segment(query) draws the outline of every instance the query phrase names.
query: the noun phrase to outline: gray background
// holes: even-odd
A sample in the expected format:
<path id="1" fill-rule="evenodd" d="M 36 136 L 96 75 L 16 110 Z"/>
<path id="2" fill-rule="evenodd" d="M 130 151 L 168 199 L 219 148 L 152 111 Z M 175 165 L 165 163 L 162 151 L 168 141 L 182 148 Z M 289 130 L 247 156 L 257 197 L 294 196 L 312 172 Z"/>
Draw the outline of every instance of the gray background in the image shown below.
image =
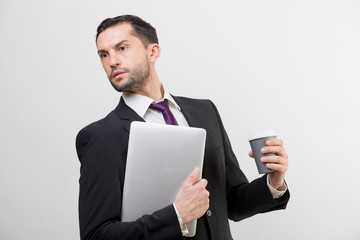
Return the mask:
<path id="1" fill-rule="evenodd" d="M 1 82 L 0 89 L 1 129 L 0 136 L 0 239 L 8 240 L 33 239 L 79 239 L 77 206 L 79 167 L 74 145 L 75 136 L 82 127 L 104 116 L 116 106 L 120 95 L 109 84 L 97 56 L 94 38 L 96 27 L 104 18 L 129 13 L 139 15 L 157 28 L 163 53 L 157 64 L 160 79 L 172 94 L 212 99 L 219 109 L 240 164 L 250 180 L 259 176 L 254 161 L 246 155 L 250 148 L 246 138 L 252 131 L 274 129 L 285 140 L 290 162 L 287 178 L 292 197 L 287 210 L 260 215 L 231 225 L 234 239 L 360 239 L 359 221 L 360 211 L 359 177 L 360 121 L 359 71 L 360 59 L 360 1 L 339 0 L 229 1 L 69 1 L 31 1 L 1 0 L 0 5 L 0 69 Z"/>

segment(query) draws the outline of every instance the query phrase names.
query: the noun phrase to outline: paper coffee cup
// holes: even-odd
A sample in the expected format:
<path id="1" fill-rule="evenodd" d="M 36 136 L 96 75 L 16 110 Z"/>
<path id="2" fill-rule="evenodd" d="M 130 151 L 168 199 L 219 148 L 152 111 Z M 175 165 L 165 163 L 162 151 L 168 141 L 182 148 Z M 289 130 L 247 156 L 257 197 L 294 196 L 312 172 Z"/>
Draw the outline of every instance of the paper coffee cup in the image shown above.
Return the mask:
<path id="1" fill-rule="evenodd" d="M 271 172 L 275 171 L 267 168 L 265 163 L 261 162 L 260 159 L 261 157 L 266 156 L 277 155 L 273 153 L 265 153 L 265 154 L 261 152 L 261 148 L 265 147 L 266 145 L 266 140 L 276 138 L 277 136 L 276 132 L 274 131 L 266 131 L 262 132 L 258 132 L 254 133 L 249 136 L 249 140 L 254 157 L 257 167 L 259 173 L 262 174 Z"/>

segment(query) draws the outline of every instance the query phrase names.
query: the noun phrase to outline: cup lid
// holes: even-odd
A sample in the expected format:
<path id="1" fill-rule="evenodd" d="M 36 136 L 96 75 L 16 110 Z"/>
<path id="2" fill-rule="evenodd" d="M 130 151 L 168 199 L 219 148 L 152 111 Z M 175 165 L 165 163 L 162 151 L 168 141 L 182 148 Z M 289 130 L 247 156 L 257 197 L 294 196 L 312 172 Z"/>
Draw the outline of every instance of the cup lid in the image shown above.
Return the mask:
<path id="1" fill-rule="evenodd" d="M 266 137 L 277 136 L 277 133 L 275 131 L 271 130 L 268 131 L 258 132 L 253 133 L 249 135 L 249 141 L 256 139 L 262 138 Z"/>

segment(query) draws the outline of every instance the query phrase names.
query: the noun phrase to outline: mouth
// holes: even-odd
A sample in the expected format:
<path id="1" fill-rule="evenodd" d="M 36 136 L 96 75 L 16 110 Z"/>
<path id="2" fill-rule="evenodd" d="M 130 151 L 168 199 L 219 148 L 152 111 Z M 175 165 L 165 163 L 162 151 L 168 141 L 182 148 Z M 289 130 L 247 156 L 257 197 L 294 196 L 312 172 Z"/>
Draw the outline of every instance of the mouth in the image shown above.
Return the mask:
<path id="1" fill-rule="evenodd" d="M 123 71 L 118 71 L 120 70 L 116 71 L 112 74 L 113 81 L 114 80 L 118 80 L 119 78 L 123 77 L 123 75 L 127 72 Z"/>

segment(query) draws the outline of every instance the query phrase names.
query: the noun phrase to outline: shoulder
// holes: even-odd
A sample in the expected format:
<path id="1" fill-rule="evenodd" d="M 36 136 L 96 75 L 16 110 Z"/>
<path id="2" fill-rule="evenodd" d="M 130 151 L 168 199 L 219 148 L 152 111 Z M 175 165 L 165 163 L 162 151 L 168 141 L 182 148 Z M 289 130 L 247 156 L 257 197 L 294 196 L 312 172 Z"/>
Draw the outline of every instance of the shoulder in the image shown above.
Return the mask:
<path id="1" fill-rule="evenodd" d="M 173 100 L 182 102 L 191 103 L 207 103 L 212 102 L 208 99 L 201 99 L 186 97 L 182 96 L 170 95 L 175 99 Z"/>
<path id="2" fill-rule="evenodd" d="M 209 99 L 199 99 L 186 97 L 180 96 L 176 96 L 172 95 L 172 96 L 174 99 L 179 105 L 184 104 L 200 106 L 207 107 L 215 107 L 214 103 Z"/>
<path id="3" fill-rule="evenodd" d="M 92 133 L 90 132 L 97 133 L 105 132 L 108 130 L 106 129 L 112 128 L 113 123 L 112 125 L 111 123 L 115 121 L 116 114 L 115 116 L 114 111 L 112 111 L 105 117 L 101 119 L 91 123 L 81 129 L 78 134 L 87 134 Z"/>
<path id="4" fill-rule="evenodd" d="M 190 109 L 195 111 L 199 111 L 209 113 L 213 113 L 219 116 L 218 111 L 214 103 L 209 99 L 198 99 L 180 96 L 173 96 L 174 99 L 177 103 L 182 109 Z"/>
<path id="5" fill-rule="evenodd" d="M 90 143 L 97 142 L 101 142 L 108 145 L 117 140 L 121 138 L 124 134 L 124 130 L 123 126 L 122 121 L 117 115 L 114 110 L 105 117 L 86 126 L 79 131 L 76 137 L 76 148 L 78 149 L 82 146 L 88 145 Z"/>
<path id="6" fill-rule="evenodd" d="M 103 118 L 92 123 L 87 125 L 79 131 L 78 135 L 85 134 L 95 133 L 99 134 L 103 134 L 111 132 L 113 132 L 122 128 L 123 119 L 127 119 L 122 116 L 124 114 L 129 114 L 127 113 L 132 111 L 131 110 L 125 103 L 122 98 L 120 98 L 120 102 L 118 104 L 115 109 L 114 109 Z"/>

